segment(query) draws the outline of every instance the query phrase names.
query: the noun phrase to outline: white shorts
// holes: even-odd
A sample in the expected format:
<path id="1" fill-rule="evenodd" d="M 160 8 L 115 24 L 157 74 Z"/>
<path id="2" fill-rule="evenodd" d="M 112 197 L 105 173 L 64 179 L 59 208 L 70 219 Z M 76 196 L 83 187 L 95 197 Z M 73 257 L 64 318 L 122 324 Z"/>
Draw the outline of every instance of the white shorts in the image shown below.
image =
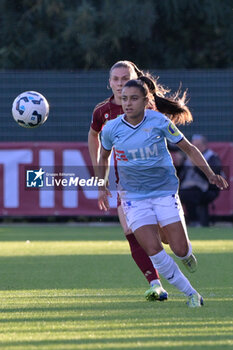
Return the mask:
<path id="1" fill-rule="evenodd" d="M 126 217 L 127 225 L 133 232 L 140 227 L 146 225 L 154 224 L 158 224 L 162 227 L 172 223 L 184 220 L 184 214 L 180 200 L 178 194 L 176 194 L 163 197 L 153 198 L 141 200 L 134 201 L 126 200 L 122 200 L 122 207 Z"/>

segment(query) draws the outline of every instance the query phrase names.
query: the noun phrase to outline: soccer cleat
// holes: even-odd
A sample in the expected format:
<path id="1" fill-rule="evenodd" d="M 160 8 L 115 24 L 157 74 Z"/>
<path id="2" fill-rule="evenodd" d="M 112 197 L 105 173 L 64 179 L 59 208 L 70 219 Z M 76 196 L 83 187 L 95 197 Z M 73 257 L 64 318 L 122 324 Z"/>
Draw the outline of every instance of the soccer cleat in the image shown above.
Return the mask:
<path id="1" fill-rule="evenodd" d="M 192 308 L 199 307 L 203 306 L 204 304 L 202 296 L 197 293 L 195 294 L 193 294 L 188 297 L 187 305 Z"/>
<path id="2" fill-rule="evenodd" d="M 192 273 L 196 271 L 197 269 L 197 261 L 194 255 L 192 253 L 189 257 L 181 260 L 184 265 L 189 272 Z"/>
<path id="3" fill-rule="evenodd" d="M 168 297 L 168 293 L 160 286 L 156 284 L 155 285 L 149 288 L 144 294 L 145 298 L 149 301 L 157 301 L 155 300 L 162 301 L 167 300 Z"/>

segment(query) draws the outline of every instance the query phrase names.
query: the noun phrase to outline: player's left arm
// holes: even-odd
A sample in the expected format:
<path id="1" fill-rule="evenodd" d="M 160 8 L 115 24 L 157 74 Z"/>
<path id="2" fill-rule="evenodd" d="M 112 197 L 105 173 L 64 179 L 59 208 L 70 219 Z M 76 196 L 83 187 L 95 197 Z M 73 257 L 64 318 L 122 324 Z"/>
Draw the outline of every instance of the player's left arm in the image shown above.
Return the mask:
<path id="1" fill-rule="evenodd" d="M 181 150 L 187 154 L 187 155 L 191 160 L 206 176 L 211 184 L 215 184 L 218 188 L 222 189 L 226 189 L 228 187 L 228 183 L 227 182 L 222 176 L 215 174 L 209 165 L 206 161 L 201 152 L 192 144 L 184 137 L 181 141 L 176 144 Z"/>

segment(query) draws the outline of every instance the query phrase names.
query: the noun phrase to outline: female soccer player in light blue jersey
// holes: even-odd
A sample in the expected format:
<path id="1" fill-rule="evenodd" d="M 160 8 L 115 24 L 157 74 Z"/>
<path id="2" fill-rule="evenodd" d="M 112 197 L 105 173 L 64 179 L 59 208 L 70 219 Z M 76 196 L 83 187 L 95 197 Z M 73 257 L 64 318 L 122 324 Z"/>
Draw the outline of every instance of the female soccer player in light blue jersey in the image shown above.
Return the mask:
<path id="1" fill-rule="evenodd" d="M 228 186 L 227 182 L 220 176 L 215 174 L 208 165 L 203 157 L 196 147 L 192 145 L 176 127 L 171 120 L 174 112 L 177 108 L 176 101 L 158 97 L 155 90 L 156 85 L 151 77 L 141 77 L 137 80 L 131 80 L 126 83 L 122 92 L 122 105 L 124 114 L 115 120 L 109 121 L 102 131 L 102 146 L 99 164 L 99 176 L 107 180 L 108 168 L 108 162 L 113 146 L 117 155 L 119 179 L 118 189 L 128 225 L 134 233 L 139 243 L 151 259 L 153 265 L 168 282 L 176 287 L 188 297 L 188 307 L 198 307 L 203 305 L 203 300 L 199 293 L 193 288 L 188 280 L 180 270 L 175 262 L 164 250 L 158 232 L 158 224 L 163 227 L 172 250 L 188 267 L 192 273 L 196 268 L 196 260 L 193 254 L 185 225 L 183 211 L 177 194 L 178 188 L 178 181 L 171 157 L 168 151 L 166 140 L 176 143 L 178 147 L 188 155 L 194 164 L 204 172 L 210 182 L 222 189 Z M 110 193 L 106 186 L 99 188 L 99 207 L 103 210 L 109 210 L 108 197 Z M 155 103 L 158 111 L 146 109 L 150 103 Z M 170 119 L 160 112 L 170 115 Z M 189 112 L 186 119 L 190 118 Z"/>
<path id="2" fill-rule="evenodd" d="M 109 98 L 103 101 L 96 106 L 93 112 L 92 121 L 88 136 L 88 147 L 94 171 L 96 171 L 99 158 L 99 153 L 100 147 L 99 136 L 103 127 L 109 120 L 113 120 L 123 113 L 121 102 L 121 92 L 124 85 L 129 79 L 136 79 L 140 76 L 144 75 L 134 63 L 129 61 L 117 61 L 111 68 L 109 74 L 109 84 L 112 90 L 113 95 Z M 162 287 L 158 273 L 154 268 L 148 256 L 139 244 L 134 235 L 127 225 L 127 224 L 119 196 L 117 198 L 117 208 L 119 219 L 130 248 L 130 252 L 133 259 L 147 280 L 151 287 L 145 292 L 146 299 L 151 301 L 160 300 L 158 301 L 166 300 L 168 296 L 166 291 Z M 117 162 L 114 160 L 116 179 L 118 179 Z M 163 242 L 167 242 L 162 230 L 160 228 L 160 234 L 162 238 Z M 159 86 L 160 94 L 163 94 L 167 91 L 161 86 Z M 158 284 L 161 287 L 158 294 L 157 289 Z M 130 273 L 128 277 L 130 280 Z"/>

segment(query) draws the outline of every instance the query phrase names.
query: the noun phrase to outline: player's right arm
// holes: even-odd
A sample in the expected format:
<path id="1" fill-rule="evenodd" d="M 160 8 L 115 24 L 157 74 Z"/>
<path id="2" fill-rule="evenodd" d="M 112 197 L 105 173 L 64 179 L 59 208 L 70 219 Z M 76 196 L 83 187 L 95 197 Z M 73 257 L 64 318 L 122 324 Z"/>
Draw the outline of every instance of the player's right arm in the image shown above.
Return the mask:
<path id="1" fill-rule="evenodd" d="M 97 176 L 97 169 L 99 158 L 100 143 L 99 136 L 99 132 L 95 131 L 91 126 L 88 135 L 88 147 L 91 160 L 94 171 L 95 176 Z"/>
<path id="2" fill-rule="evenodd" d="M 109 195 L 111 198 L 111 194 L 107 187 L 109 171 L 109 161 L 111 153 L 111 150 L 106 150 L 102 147 L 101 147 L 99 163 L 98 170 L 98 176 L 100 179 L 104 179 L 105 185 L 101 186 L 99 186 L 98 203 L 100 209 L 105 211 L 109 210 L 109 206 L 108 197 Z"/>
<path id="3" fill-rule="evenodd" d="M 110 122 L 109 121 L 108 125 L 105 125 L 102 131 L 101 136 L 101 144 L 100 157 L 98 165 L 98 175 L 99 179 L 104 179 L 104 184 L 103 186 L 99 186 L 99 191 L 98 200 L 99 208 L 106 211 L 109 210 L 109 206 L 108 197 L 112 195 L 111 194 L 107 187 L 109 171 L 109 168 L 110 158 L 113 146 L 112 137 L 111 138 L 112 131 L 111 127 L 109 127 Z"/>

